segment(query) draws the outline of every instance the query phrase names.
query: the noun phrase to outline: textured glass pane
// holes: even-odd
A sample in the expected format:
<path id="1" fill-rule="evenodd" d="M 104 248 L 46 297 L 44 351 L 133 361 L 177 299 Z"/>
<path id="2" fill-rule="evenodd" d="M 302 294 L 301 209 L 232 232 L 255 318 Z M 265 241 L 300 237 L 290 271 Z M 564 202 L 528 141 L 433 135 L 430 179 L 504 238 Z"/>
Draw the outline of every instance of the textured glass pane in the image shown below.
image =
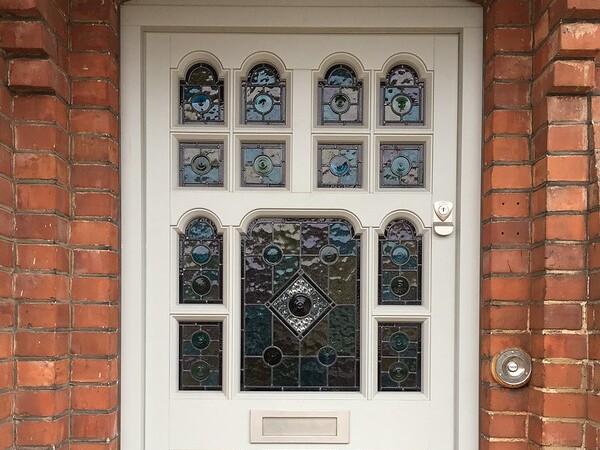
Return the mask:
<path id="1" fill-rule="evenodd" d="M 408 143 L 404 144 L 380 144 L 380 187 L 385 188 L 412 187 L 424 187 L 424 144 L 417 144 Z"/>
<path id="2" fill-rule="evenodd" d="M 345 144 L 341 145 L 329 144 L 318 144 L 318 159 L 320 165 L 318 175 L 318 187 L 335 187 L 357 188 L 361 187 L 361 162 L 362 144 Z"/>
<path id="3" fill-rule="evenodd" d="M 319 90 L 320 106 L 319 113 L 321 125 L 332 124 L 344 125 L 347 124 L 362 124 L 362 83 L 356 79 L 354 72 L 350 67 L 343 65 L 338 65 L 329 69 L 326 75 L 325 79 L 319 81 Z"/>
<path id="4" fill-rule="evenodd" d="M 255 144 L 243 143 L 241 147 L 242 168 L 241 181 L 242 186 L 281 187 L 285 186 L 285 143 L 261 144 Z"/>
<path id="5" fill-rule="evenodd" d="M 241 102 L 243 123 L 269 124 L 270 123 L 285 123 L 286 87 L 285 80 L 281 80 L 278 71 L 273 66 L 266 64 L 261 64 L 254 67 L 250 72 L 246 80 L 242 82 Z"/>
<path id="6" fill-rule="evenodd" d="M 417 235 L 414 227 L 408 220 L 400 219 L 390 223 L 386 229 L 384 235 L 379 238 L 379 282 L 378 303 L 382 305 L 421 305 L 422 238 Z"/>
<path id="7" fill-rule="evenodd" d="M 342 219 L 326 218 L 266 218 L 253 221 L 242 241 L 242 363 L 241 390 L 320 390 L 324 391 L 359 390 L 360 309 L 359 288 L 359 240 L 349 223 Z"/>
<path id="8" fill-rule="evenodd" d="M 418 323 L 378 323 L 378 391 L 420 391 L 422 384 L 422 360 L 421 356 L 422 336 L 421 331 L 422 325 Z"/>
<path id="9" fill-rule="evenodd" d="M 222 390 L 222 353 L 223 347 L 222 322 L 181 322 L 179 326 L 179 390 Z"/>
<path id="10" fill-rule="evenodd" d="M 408 65 L 401 64 L 392 68 L 389 72 L 385 80 L 381 82 L 380 102 L 381 106 L 381 125 L 424 125 L 424 82 L 419 80 L 416 71 Z"/>
<path id="11" fill-rule="evenodd" d="M 180 264 L 180 290 L 179 295 L 180 303 L 222 303 L 222 249 L 223 245 L 222 236 L 218 234 L 214 225 L 208 218 L 198 218 L 189 223 L 184 234 L 179 238 Z"/>
<path id="12" fill-rule="evenodd" d="M 223 186 L 224 161 L 223 160 L 223 144 L 201 143 L 180 143 L 180 185 L 185 186 Z"/>
<path id="13" fill-rule="evenodd" d="M 223 80 L 218 79 L 216 72 L 213 68 L 205 64 L 197 64 L 190 69 L 187 74 L 185 80 L 180 81 L 180 121 L 183 123 L 222 123 L 224 119 L 224 89 Z"/>

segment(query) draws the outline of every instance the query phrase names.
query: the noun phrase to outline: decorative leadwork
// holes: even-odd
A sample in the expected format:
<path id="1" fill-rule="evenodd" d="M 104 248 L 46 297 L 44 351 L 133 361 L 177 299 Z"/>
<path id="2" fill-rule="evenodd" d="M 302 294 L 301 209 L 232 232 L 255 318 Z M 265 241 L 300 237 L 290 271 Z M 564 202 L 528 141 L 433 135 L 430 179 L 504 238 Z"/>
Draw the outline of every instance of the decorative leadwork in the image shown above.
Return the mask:
<path id="1" fill-rule="evenodd" d="M 285 80 L 280 79 L 280 75 L 276 68 L 269 64 L 259 64 L 251 69 L 247 78 L 242 81 L 242 90 L 241 94 L 242 98 L 242 122 L 245 124 L 285 124 L 286 120 L 285 114 L 286 104 L 286 84 Z"/>
<path id="2" fill-rule="evenodd" d="M 277 143 L 255 144 L 244 143 L 241 145 L 242 165 L 241 182 L 242 186 L 271 187 L 285 187 L 285 143 Z"/>
<path id="3" fill-rule="evenodd" d="M 340 64 L 332 66 L 327 72 L 325 78 L 319 81 L 319 101 L 320 105 L 319 114 L 321 125 L 334 124 L 332 125 L 362 124 L 362 91 L 363 87 L 362 82 L 358 80 L 353 70 L 347 65 Z"/>
<path id="4" fill-rule="evenodd" d="M 320 165 L 318 175 L 318 187 L 349 188 L 360 188 L 362 184 L 361 177 L 361 162 L 362 144 L 318 144 L 318 160 Z"/>
<path id="5" fill-rule="evenodd" d="M 378 391 L 420 391 L 422 384 L 422 360 L 421 356 L 422 336 L 421 323 L 378 323 Z"/>
<path id="6" fill-rule="evenodd" d="M 421 305 L 422 238 L 417 235 L 415 228 L 408 220 L 400 219 L 390 223 L 387 227 L 383 236 L 379 238 L 379 292 L 378 304 L 383 305 Z"/>
<path id="7" fill-rule="evenodd" d="M 223 343 L 222 322 L 181 322 L 179 326 L 179 390 L 222 390 L 222 359 Z"/>
<path id="8" fill-rule="evenodd" d="M 180 282 L 179 299 L 180 303 L 222 303 L 222 279 L 223 261 L 222 257 L 223 237 L 219 235 L 213 222 L 205 218 L 198 218 L 191 221 L 186 228 L 185 234 L 179 237 L 180 263 Z"/>
<path id="9" fill-rule="evenodd" d="M 179 144 L 180 150 L 180 186 L 195 186 L 218 187 L 223 186 L 224 161 L 223 160 L 223 143 L 193 143 L 183 142 Z"/>
<path id="10" fill-rule="evenodd" d="M 385 188 L 393 188 L 414 187 L 418 188 L 424 186 L 424 145 L 408 143 L 400 144 L 382 144 L 380 146 L 380 187 Z"/>
<path id="11" fill-rule="evenodd" d="M 359 283 L 359 240 L 348 221 L 336 218 L 263 218 L 252 223 L 242 241 L 242 363 L 241 390 L 296 391 L 359 391 L 360 308 Z"/>
<path id="12" fill-rule="evenodd" d="M 180 80 L 180 123 L 223 123 L 224 119 L 224 85 L 223 80 L 218 78 L 217 72 L 208 64 L 201 63 L 193 66 L 189 69 L 184 80 Z"/>
<path id="13" fill-rule="evenodd" d="M 381 125 L 424 125 L 424 82 L 419 80 L 417 72 L 410 65 L 399 64 L 389 71 L 385 80 L 381 82 Z"/>

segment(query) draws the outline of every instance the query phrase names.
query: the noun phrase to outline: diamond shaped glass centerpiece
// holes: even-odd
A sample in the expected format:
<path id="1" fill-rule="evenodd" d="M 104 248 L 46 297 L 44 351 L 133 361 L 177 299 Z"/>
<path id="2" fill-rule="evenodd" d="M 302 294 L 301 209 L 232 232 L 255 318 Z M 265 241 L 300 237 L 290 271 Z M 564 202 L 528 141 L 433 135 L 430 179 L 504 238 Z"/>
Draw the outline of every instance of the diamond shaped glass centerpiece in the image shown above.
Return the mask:
<path id="1" fill-rule="evenodd" d="M 316 285 L 303 271 L 299 271 L 292 279 L 285 288 L 275 295 L 273 299 L 265 304 L 300 340 L 305 335 L 335 306 L 334 302 L 318 289 Z"/>

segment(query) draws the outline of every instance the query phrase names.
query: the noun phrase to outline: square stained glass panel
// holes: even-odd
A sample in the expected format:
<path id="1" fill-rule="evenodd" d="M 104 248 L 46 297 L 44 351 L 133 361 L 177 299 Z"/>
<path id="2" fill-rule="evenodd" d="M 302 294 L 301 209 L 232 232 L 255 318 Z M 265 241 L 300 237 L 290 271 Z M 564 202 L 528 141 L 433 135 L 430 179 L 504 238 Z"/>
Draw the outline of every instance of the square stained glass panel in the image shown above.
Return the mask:
<path id="1" fill-rule="evenodd" d="M 421 353 L 422 341 L 422 323 L 378 323 L 378 391 L 420 391 L 422 386 L 422 357 Z"/>
<path id="2" fill-rule="evenodd" d="M 179 390 L 222 390 L 222 368 L 223 334 L 221 322 L 180 322 L 179 327 Z"/>
<path id="3" fill-rule="evenodd" d="M 241 175 L 241 185 L 247 187 L 285 187 L 285 168 L 286 152 L 284 143 L 265 143 L 261 144 L 243 143 L 241 145 L 242 172 Z"/>
<path id="4" fill-rule="evenodd" d="M 219 143 L 195 143 L 183 142 L 179 144 L 180 152 L 180 186 L 209 186 L 219 187 L 223 186 L 224 161 L 223 158 L 223 144 Z"/>
<path id="5" fill-rule="evenodd" d="M 424 185 L 424 145 L 407 143 L 403 144 L 386 144 L 382 143 L 380 146 L 380 187 L 385 188 L 422 188 Z"/>
<path id="6" fill-rule="evenodd" d="M 318 159 L 319 163 L 318 182 L 318 187 L 347 188 L 360 188 L 362 183 L 361 178 L 361 170 L 362 144 L 318 144 Z"/>

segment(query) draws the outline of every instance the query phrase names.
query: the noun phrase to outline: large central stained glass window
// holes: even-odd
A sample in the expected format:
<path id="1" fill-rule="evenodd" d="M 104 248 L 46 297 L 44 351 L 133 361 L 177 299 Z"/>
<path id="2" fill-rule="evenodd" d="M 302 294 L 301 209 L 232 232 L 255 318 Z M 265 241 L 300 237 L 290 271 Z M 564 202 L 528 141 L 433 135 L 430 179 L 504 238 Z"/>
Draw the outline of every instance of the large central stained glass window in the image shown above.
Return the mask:
<path id="1" fill-rule="evenodd" d="M 246 234 L 242 239 L 242 357 L 241 390 L 298 391 L 359 391 L 360 309 L 359 238 L 346 220 L 337 218 L 260 218 L 251 223 Z"/>

